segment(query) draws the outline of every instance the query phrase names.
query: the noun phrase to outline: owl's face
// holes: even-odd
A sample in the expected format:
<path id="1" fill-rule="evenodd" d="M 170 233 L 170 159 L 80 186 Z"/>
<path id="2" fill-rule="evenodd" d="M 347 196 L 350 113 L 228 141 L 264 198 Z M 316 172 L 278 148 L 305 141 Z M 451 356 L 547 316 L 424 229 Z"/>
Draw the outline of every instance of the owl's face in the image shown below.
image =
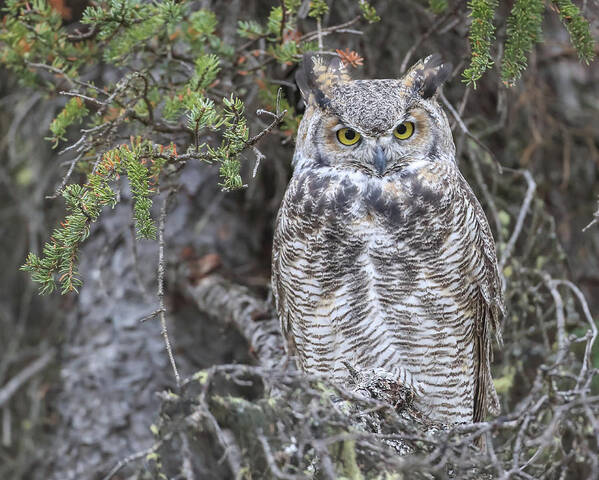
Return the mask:
<path id="1" fill-rule="evenodd" d="M 455 149 L 446 116 L 433 95 L 450 70 L 449 66 L 440 64 L 436 57 L 417 64 L 400 80 L 351 80 L 339 62 L 335 61 L 325 65 L 321 59 L 312 57 L 304 60 L 304 69 L 299 72 L 297 79 L 306 102 L 307 108 L 299 130 L 296 149 L 296 161 L 308 161 L 321 165 L 360 171 L 368 175 L 382 177 L 425 162 L 442 161 L 453 161 Z"/>

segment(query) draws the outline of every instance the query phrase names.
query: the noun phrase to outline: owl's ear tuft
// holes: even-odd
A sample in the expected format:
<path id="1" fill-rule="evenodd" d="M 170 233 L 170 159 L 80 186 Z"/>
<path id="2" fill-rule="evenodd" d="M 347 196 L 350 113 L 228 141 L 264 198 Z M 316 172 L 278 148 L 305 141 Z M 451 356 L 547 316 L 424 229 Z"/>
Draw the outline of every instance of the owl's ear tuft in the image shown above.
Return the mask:
<path id="1" fill-rule="evenodd" d="M 352 80 L 351 79 L 339 57 L 335 56 L 329 60 L 323 57 L 312 54 L 304 54 L 301 65 L 297 71 L 295 78 L 306 104 L 315 104 L 324 110 L 330 106 L 330 100 L 334 88 L 339 85 Z"/>
<path id="2" fill-rule="evenodd" d="M 433 54 L 424 59 L 419 61 L 407 72 L 403 78 L 404 88 L 410 90 L 426 99 L 431 98 L 437 91 L 440 85 L 450 76 L 453 67 L 451 63 L 443 63 L 440 54 Z"/>

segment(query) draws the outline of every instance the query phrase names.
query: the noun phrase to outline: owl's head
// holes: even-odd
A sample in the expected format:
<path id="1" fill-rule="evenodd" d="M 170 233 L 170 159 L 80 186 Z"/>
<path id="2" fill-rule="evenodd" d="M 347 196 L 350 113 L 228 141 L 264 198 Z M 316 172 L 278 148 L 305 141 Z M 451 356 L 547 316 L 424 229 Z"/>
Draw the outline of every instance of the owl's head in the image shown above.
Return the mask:
<path id="1" fill-rule="evenodd" d="M 382 177 L 390 173 L 399 171 L 418 161 L 453 161 L 455 148 L 447 119 L 436 98 L 437 89 L 451 72 L 451 65 L 441 63 L 439 55 L 433 55 L 416 63 L 401 79 L 371 80 L 352 80 L 338 57 L 326 61 L 323 57 L 306 55 L 295 77 L 307 107 L 299 129 L 294 161 L 299 168 L 305 165 L 326 165 L 336 168 L 355 169 L 370 175 Z"/>

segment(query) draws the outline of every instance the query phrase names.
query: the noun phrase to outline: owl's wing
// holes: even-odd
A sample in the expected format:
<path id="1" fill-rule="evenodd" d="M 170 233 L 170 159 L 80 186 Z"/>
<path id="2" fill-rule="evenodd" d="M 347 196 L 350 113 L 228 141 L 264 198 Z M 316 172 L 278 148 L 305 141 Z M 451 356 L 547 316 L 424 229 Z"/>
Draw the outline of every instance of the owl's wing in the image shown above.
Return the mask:
<path id="1" fill-rule="evenodd" d="M 281 320 L 281 312 L 280 310 L 281 304 L 285 302 L 284 292 L 280 287 L 280 281 L 281 269 L 280 262 L 281 250 L 280 227 L 279 229 L 280 222 L 280 218 L 282 214 L 282 208 L 280 208 L 275 221 L 275 229 L 273 239 L 272 260 L 271 285 L 273 298 L 279 319 L 281 323 L 281 330 L 284 338 L 288 338 L 288 333 L 284 327 L 283 322 Z"/>
<path id="2" fill-rule="evenodd" d="M 474 279 L 478 285 L 478 294 L 473 301 L 473 306 L 476 313 L 475 324 L 475 389 L 474 422 L 482 421 L 487 410 L 494 415 L 499 414 L 499 402 L 490 371 L 491 350 L 490 345 L 491 336 L 492 332 L 500 346 L 502 342 L 500 321 L 505 311 L 501 279 L 498 267 L 494 240 L 487 219 L 481 206 L 465 179 L 459 173 L 459 189 L 466 203 L 474 210 L 474 220 L 471 225 L 476 244 L 479 248 L 482 265 L 474 274 Z"/>
<path id="3" fill-rule="evenodd" d="M 282 257 L 284 254 L 285 242 L 282 241 L 282 237 L 285 233 L 285 202 L 285 198 L 279 211 L 275 223 L 275 229 L 273 239 L 272 264 L 271 284 L 274 302 L 280 322 L 280 326 L 287 354 L 291 356 L 295 355 L 295 345 L 289 323 L 289 306 L 285 288 L 281 285 L 282 277 L 285 273 L 281 265 Z"/>

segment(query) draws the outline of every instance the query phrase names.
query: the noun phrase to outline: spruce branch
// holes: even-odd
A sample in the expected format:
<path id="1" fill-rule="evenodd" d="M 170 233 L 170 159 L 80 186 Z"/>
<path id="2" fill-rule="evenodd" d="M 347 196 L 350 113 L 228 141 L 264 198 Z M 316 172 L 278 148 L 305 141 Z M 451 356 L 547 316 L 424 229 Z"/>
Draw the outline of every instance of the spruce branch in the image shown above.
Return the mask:
<path id="1" fill-rule="evenodd" d="M 588 64 L 595 58 L 595 40 L 591 37 L 589 22 L 585 19 L 580 10 L 571 0 L 551 0 L 558 13 L 562 22 L 566 28 L 570 36 L 571 42 L 576 50 L 581 61 Z"/>
<path id="2" fill-rule="evenodd" d="M 82 285 L 77 268 L 79 250 L 82 242 L 89 236 L 91 224 L 97 221 L 103 208 L 107 206 L 114 207 L 117 202 L 117 195 L 111 186 L 121 174 L 126 174 L 129 179 L 134 200 L 134 216 L 138 238 L 155 238 L 156 228 L 150 214 L 152 203 L 150 197 L 155 192 L 150 187 L 150 182 L 156 182 L 166 159 L 156 155 L 154 146 L 139 138 L 132 140 L 131 146 L 123 145 L 105 153 L 88 179 L 85 185 L 70 184 L 65 187 L 62 192 L 68 213 L 60 228 L 55 229 L 49 242 L 45 244 L 41 258 L 31 252 L 21 269 L 31 273 L 33 281 L 40 284 L 40 292 L 44 294 L 52 293 L 60 284 L 61 294 L 76 291 Z"/>
<path id="3" fill-rule="evenodd" d="M 478 80 L 482 77 L 483 73 L 493 65 L 493 59 L 491 53 L 491 47 L 492 43 L 495 38 L 495 28 L 493 21 L 495 11 L 498 6 L 498 0 L 469 0 L 468 7 L 470 11 L 471 23 L 469 38 L 471 53 L 470 65 L 463 73 L 464 82 L 475 87 Z"/>
<path id="4" fill-rule="evenodd" d="M 521 74 L 527 67 L 527 56 L 535 44 L 541 40 L 542 25 L 544 8 L 544 0 L 516 0 L 507 20 L 507 40 L 506 40 L 501 74 L 502 80 L 508 86 L 512 85 L 520 78 Z"/>

